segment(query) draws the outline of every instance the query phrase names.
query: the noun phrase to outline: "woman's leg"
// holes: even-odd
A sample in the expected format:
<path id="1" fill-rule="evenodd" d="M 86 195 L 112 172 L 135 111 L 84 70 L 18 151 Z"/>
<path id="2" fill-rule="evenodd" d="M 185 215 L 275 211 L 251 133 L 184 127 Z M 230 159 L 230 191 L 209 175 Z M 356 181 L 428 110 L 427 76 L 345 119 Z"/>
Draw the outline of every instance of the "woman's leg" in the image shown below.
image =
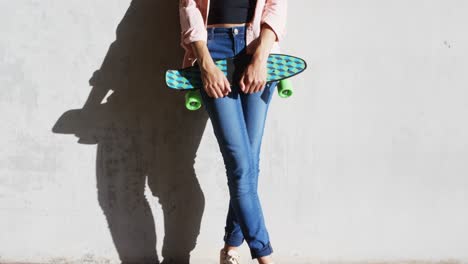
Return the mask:
<path id="1" fill-rule="evenodd" d="M 244 119 L 252 151 L 252 156 L 254 160 L 255 181 L 255 190 L 258 190 L 259 162 L 261 145 L 268 108 L 273 94 L 278 82 L 273 82 L 267 84 L 262 91 L 250 94 L 240 92 L 241 100 L 243 109 Z M 226 232 L 224 240 L 226 241 L 226 245 L 241 245 L 244 238 L 231 201 L 230 203 L 226 223 Z M 244 50 L 245 46 L 245 36 L 242 35 L 235 38 L 234 46 L 237 52 Z M 271 257 L 262 257 L 258 259 L 259 263 L 271 263 Z M 254 252 L 250 253 L 254 256 Z"/>
<path id="2" fill-rule="evenodd" d="M 255 165 L 255 160 L 251 146 L 244 118 L 239 93 L 232 98 L 227 96 L 223 98 L 207 98 L 206 94 L 202 93 L 206 110 L 208 111 L 215 135 L 218 141 L 221 153 L 223 157 L 228 178 L 228 184 L 230 196 L 230 202 L 243 235 L 249 245 L 253 258 L 268 255 L 272 252 L 269 242 L 269 236 L 264 224 L 263 215 L 257 191 L 257 173 Z M 238 93 L 238 90 L 233 89 L 232 94 Z"/>
<path id="3" fill-rule="evenodd" d="M 268 109 L 271 99 L 278 82 L 271 83 L 268 83 L 262 91 L 251 94 L 240 93 L 245 123 L 251 146 L 252 151 L 252 155 L 254 159 L 254 166 L 256 173 L 257 180 L 255 181 L 258 186 L 254 187 L 258 190 L 259 163 L 261 146 Z M 232 203 L 230 202 L 226 221 L 224 241 L 228 244 L 236 247 L 242 244 L 244 240 L 237 217 L 232 207 Z"/>
<path id="4" fill-rule="evenodd" d="M 258 177 L 260 171 L 259 167 L 261 146 L 267 114 L 274 90 L 278 82 L 273 82 L 268 84 L 259 92 L 249 94 L 241 93 L 241 100 L 243 108 L 244 117 L 250 141 L 252 151 L 252 155 L 254 158 L 255 175 Z M 256 181 L 258 185 L 258 178 Z"/>
<path id="5" fill-rule="evenodd" d="M 202 88 L 201 93 L 205 108 L 209 115 L 223 157 L 228 178 L 228 184 L 230 196 L 230 212 L 227 217 L 225 241 L 234 246 L 240 245 L 245 237 L 253 258 L 257 258 L 270 255 L 273 251 L 269 240 L 269 236 L 265 226 L 263 215 L 257 191 L 257 179 L 258 174 L 256 153 L 258 153 L 257 147 L 252 148 L 251 142 L 244 113 L 243 96 L 238 85 L 233 84 L 231 93 L 222 98 L 210 98 Z M 246 41 L 235 34 L 227 38 L 217 38 L 217 35 L 208 41 L 208 47 L 212 55 L 219 56 L 225 51 L 224 58 L 237 55 Z M 252 112 L 261 108 L 262 104 L 251 103 L 247 105 L 247 111 Z M 247 114 L 249 120 L 259 120 L 264 123 L 264 115 L 255 116 Z M 253 130 L 258 130 L 259 126 L 254 126 Z M 228 48 L 233 54 L 228 54 Z M 258 131 L 252 133 L 258 135 Z"/>

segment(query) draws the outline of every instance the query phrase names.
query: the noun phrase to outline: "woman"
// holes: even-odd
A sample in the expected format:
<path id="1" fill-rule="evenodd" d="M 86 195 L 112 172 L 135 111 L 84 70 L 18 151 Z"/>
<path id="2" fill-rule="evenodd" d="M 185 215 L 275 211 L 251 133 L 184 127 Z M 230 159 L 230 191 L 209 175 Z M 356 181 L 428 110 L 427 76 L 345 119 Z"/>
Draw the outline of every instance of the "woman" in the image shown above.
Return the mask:
<path id="1" fill-rule="evenodd" d="M 287 5 L 286 0 L 180 0 L 181 45 L 185 50 L 183 67 L 191 66 L 196 62 L 200 69 L 204 86 L 200 91 L 204 107 L 210 118 L 223 158 L 226 170 L 230 199 L 225 228 L 224 246 L 220 251 L 220 264 L 240 264 L 237 249 L 245 239 L 250 249 L 252 259 L 257 259 L 260 264 L 272 264 L 272 249 L 265 223 L 257 191 L 260 149 L 268 107 L 277 82 L 266 84 L 267 70 L 267 60 L 269 53 L 280 53 L 279 41 L 283 39 L 285 33 Z M 237 80 L 230 84 L 226 77 L 215 65 L 213 60 L 248 54 L 252 58 L 246 66 Z"/>

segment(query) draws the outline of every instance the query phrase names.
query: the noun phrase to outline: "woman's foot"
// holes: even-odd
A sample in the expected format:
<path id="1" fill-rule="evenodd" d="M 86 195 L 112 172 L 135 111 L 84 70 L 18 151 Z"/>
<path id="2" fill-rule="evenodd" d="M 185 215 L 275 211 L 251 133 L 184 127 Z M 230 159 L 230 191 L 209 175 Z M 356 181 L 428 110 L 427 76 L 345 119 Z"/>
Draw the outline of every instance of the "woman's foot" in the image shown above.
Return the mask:
<path id="1" fill-rule="evenodd" d="M 225 250 L 227 249 L 223 248 L 220 251 L 220 264 L 240 264 L 239 260 L 240 258 L 240 257 L 237 251 L 233 249 Z"/>

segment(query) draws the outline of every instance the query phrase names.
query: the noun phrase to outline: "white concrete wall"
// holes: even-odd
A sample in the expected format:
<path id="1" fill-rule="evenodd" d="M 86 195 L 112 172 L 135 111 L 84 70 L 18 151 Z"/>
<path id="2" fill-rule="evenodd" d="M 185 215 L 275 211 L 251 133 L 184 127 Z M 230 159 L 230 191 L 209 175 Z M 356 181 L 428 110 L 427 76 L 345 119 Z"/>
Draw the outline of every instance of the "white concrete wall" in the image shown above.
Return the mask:
<path id="1" fill-rule="evenodd" d="M 164 89 L 163 74 L 165 69 L 177 67 L 183 59 L 179 42 L 177 0 L 112 1 L 108 0 L 0 0 L 0 111 L 2 124 L 0 146 L 0 262 L 18 261 L 93 262 L 118 261 L 119 256 L 129 260 L 144 256 L 154 260 L 166 244 L 168 257 L 180 255 L 197 245 L 190 255 L 201 263 L 215 263 L 222 240 L 228 197 L 224 166 L 206 113 L 185 111 L 182 104 L 183 94 Z M 366 260 L 385 261 L 408 259 L 435 261 L 468 259 L 468 71 L 467 0 L 422 0 L 290 1 L 288 22 L 288 37 L 282 44 L 284 53 L 305 57 L 309 66 L 306 72 L 294 79 L 295 93 L 290 99 L 273 98 L 263 139 L 259 190 L 276 257 L 284 263 L 333 260 L 352 261 Z M 245 243 L 242 250 L 243 260 L 250 259 Z"/>

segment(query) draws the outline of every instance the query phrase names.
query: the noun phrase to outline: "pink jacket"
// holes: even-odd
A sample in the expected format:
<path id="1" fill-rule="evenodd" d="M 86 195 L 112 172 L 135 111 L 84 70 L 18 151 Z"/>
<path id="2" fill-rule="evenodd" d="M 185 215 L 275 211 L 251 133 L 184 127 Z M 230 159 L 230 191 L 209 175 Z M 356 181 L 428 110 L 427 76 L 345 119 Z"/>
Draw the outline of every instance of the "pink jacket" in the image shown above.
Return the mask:
<path id="1" fill-rule="evenodd" d="M 182 68 L 193 65 L 196 59 L 190 43 L 199 40 L 207 41 L 207 33 L 206 29 L 210 0 L 179 0 L 179 13 L 181 28 L 181 40 L 180 45 L 184 48 L 185 52 L 182 64 Z M 257 44 L 256 39 L 260 36 L 261 24 L 266 23 L 272 28 L 275 33 L 277 38 L 272 47 L 271 53 L 280 53 L 279 41 L 283 39 L 286 33 L 287 0 L 257 0 L 254 15 L 252 21 L 247 24 L 246 39 L 247 53 L 252 54 Z"/>

